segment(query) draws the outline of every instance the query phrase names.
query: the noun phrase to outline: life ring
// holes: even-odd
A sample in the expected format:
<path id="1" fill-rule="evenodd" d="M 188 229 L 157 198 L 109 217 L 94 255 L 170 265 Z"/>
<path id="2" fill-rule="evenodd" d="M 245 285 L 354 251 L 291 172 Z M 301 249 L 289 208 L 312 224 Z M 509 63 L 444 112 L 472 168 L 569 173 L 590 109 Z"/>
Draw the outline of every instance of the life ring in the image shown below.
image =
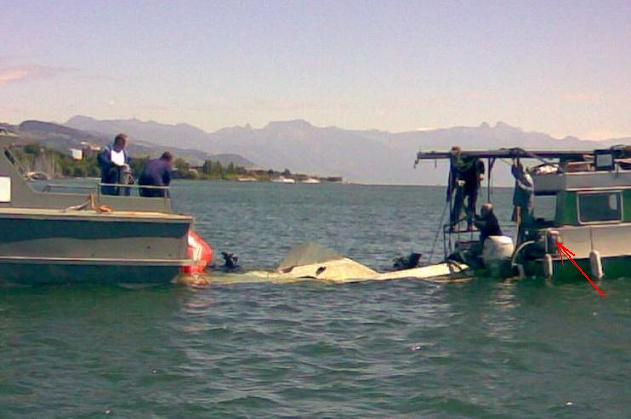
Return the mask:
<path id="1" fill-rule="evenodd" d="M 192 262 L 192 263 L 181 268 L 184 274 L 191 275 L 202 274 L 211 263 L 213 258 L 213 250 L 198 234 L 189 229 L 187 241 L 187 256 Z"/>

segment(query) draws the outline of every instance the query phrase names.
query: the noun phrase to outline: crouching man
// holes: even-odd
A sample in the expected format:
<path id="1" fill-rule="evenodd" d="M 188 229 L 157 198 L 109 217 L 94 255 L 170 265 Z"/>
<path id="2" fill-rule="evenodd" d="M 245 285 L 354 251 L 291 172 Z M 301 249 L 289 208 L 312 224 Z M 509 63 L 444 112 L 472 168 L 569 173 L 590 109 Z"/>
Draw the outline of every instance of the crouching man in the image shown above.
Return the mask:
<path id="1" fill-rule="evenodd" d="M 483 245 L 485 240 L 490 236 L 501 236 L 503 235 L 497 218 L 494 213 L 493 209 L 493 205 L 490 203 L 485 203 L 481 208 L 481 212 L 480 216 L 476 216 L 475 221 L 475 226 L 479 229 L 479 234 L 480 244 Z"/>
<path id="2" fill-rule="evenodd" d="M 150 186 L 169 187 L 171 179 L 171 174 L 173 170 L 173 155 L 169 152 L 164 152 L 160 158 L 149 160 L 146 164 L 139 179 L 139 185 L 144 186 Z M 167 197 L 169 196 L 167 188 L 144 188 L 140 187 L 140 195 L 144 197 Z"/>

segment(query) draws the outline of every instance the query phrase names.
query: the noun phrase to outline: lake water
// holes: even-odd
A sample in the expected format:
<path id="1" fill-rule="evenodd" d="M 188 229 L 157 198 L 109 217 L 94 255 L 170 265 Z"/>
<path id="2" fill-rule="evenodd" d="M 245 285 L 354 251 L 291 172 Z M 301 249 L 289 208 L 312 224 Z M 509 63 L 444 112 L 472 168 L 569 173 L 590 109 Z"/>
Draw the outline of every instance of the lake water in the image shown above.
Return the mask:
<path id="1" fill-rule="evenodd" d="M 537 279 L 511 283 L 481 279 L 464 284 L 444 285 L 412 281 L 334 285 L 315 282 L 284 285 L 265 283 L 226 284 L 219 282 L 204 290 L 175 286 L 133 289 L 117 287 L 63 286 L 0 290 L 0 417 L 268 417 L 272 416 L 345 417 L 630 417 L 631 390 L 630 283 L 623 279 L 602 282 L 609 299 L 602 300 L 585 281 L 577 277 L 577 282 L 553 285 Z M 379 270 L 390 267 L 393 257 L 415 251 L 429 254 L 445 200 L 441 188 L 338 185 L 300 185 L 179 182 L 174 189 L 177 210 L 195 214 L 198 231 L 219 251 L 237 252 L 245 269 L 273 268 L 293 245 L 314 240 Z M 509 218 L 510 190 L 499 190 L 493 197 L 503 222 Z M 439 242 L 436 261 L 443 255 Z"/>

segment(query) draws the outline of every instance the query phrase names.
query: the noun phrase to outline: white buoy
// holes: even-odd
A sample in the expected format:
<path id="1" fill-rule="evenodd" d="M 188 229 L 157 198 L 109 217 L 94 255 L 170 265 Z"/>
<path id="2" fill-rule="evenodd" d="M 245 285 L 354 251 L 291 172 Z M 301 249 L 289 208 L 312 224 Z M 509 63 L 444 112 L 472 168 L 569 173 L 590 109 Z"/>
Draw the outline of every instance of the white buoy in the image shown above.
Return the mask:
<path id="1" fill-rule="evenodd" d="M 490 272 L 493 277 L 497 277 L 501 276 L 502 266 L 507 265 L 514 251 L 514 245 L 512 239 L 506 236 L 490 236 L 483 242 L 483 247 L 482 258 L 485 266 Z"/>
<path id="2" fill-rule="evenodd" d="M 597 279 L 601 279 L 604 275 L 600 253 L 596 250 L 592 250 L 590 253 L 590 260 L 591 272 L 593 276 Z"/>

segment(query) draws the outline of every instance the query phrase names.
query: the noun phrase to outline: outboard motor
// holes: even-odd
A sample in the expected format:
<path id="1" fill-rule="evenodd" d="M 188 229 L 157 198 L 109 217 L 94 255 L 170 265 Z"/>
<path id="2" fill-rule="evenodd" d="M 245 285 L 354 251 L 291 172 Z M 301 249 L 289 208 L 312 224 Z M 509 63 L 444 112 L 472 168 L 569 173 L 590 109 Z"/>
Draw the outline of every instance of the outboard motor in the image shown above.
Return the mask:
<path id="1" fill-rule="evenodd" d="M 239 260 L 238 256 L 237 256 L 232 253 L 225 252 L 221 252 L 221 254 L 224 260 L 224 265 L 223 263 L 222 269 L 226 271 L 233 271 L 238 270 L 241 268 L 238 264 L 238 260 Z"/>
<path id="2" fill-rule="evenodd" d="M 501 277 L 507 275 L 510 270 L 510 261 L 515 248 L 512 240 L 509 236 L 489 236 L 483 243 L 482 259 L 485 266 L 490 272 L 493 277 Z"/>
<path id="3" fill-rule="evenodd" d="M 396 257 L 393 261 L 393 268 L 396 270 L 403 270 L 412 269 L 418 267 L 420 259 L 422 255 L 421 253 L 414 253 L 414 252 L 406 256 L 402 256 Z"/>

